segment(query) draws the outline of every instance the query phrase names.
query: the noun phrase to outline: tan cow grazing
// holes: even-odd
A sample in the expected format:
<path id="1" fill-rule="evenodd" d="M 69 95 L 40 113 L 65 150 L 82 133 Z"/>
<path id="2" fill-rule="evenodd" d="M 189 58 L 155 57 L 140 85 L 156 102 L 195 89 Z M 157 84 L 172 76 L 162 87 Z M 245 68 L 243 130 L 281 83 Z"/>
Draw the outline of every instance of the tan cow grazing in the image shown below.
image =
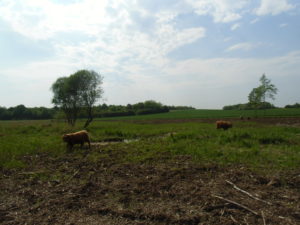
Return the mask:
<path id="1" fill-rule="evenodd" d="M 72 151 L 73 145 L 77 144 L 81 144 L 81 146 L 82 148 L 84 144 L 86 141 L 89 145 L 89 149 L 91 148 L 90 143 L 90 141 L 88 133 L 86 130 L 82 130 L 75 133 L 71 133 L 63 135 L 62 140 L 67 143 L 70 151 L 71 149 Z"/>
<path id="2" fill-rule="evenodd" d="M 217 129 L 221 129 L 221 128 L 225 130 L 230 129 L 228 128 L 232 128 L 233 125 L 232 124 L 230 121 L 216 121 L 216 125 Z"/>

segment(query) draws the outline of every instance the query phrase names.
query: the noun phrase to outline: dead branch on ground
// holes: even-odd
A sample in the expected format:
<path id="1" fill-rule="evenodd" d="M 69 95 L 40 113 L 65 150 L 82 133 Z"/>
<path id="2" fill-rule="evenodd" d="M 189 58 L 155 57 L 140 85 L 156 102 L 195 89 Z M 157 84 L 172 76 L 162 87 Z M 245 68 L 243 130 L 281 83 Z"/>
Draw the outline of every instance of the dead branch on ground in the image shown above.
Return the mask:
<path id="1" fill-rule="evenodd" d="M 243 190 L 235 185 L 235 184 L 227 180 L 225 180 L 225 181 L 233 186 L 233 188 L 245 194 L 254 199 L 258 201 L 260 201 L 269 205 L 273 205 L 271 203 L 264 200 L 258 198 L 254 196 L 248 192 L 244 190 Z"/>
<path id="2" fill-rule="evenodd" d="M 259 216 L 259 214 L 253 210 L 249 208 L 248 207 L 236 202 L 222 197 L 217 195 L 212 195 L 212 196 L 220 199 L 235 205 L 248 211 L 252 213 L 257 216 Z"/>

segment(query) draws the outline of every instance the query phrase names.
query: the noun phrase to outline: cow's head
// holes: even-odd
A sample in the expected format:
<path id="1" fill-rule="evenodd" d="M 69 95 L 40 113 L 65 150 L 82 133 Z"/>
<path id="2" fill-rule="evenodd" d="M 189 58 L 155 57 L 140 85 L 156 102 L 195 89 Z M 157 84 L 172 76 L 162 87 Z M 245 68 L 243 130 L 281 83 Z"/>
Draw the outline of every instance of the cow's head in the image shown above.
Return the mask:
<path id="1" fill-rule="evenodd" d="M 65 142 L 69 142 L 70 138 L 71 137 L 67 134 L 66 134 L 62 136 L 63 141 Z"/>

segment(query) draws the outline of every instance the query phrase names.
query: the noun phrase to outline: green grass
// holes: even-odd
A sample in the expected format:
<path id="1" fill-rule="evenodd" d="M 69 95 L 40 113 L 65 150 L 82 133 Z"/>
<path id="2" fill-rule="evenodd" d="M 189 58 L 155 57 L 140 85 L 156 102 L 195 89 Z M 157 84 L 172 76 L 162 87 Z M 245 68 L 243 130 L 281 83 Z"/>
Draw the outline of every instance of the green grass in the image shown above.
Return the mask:
<path id="1" fill-rule="evenodd" d="M 199 129 L 198 133 L 192 132 L 186 132 L 175 135 L 172 138 L 173 143 L 170 150 L 178 154 L 185 154 L 192 155 L 197 161 L 201 161 L 209 163 L 226 164 L 245 164 L 253 167 L 280 168 L 286 168 L 291 167 L 296 168 L 300 163 L 299 159 L 300 147 L 299 149 L 300 140 L 298 136 L 299 129 L 277 128 L 279 127 L 254 127 L 250 128 L 238 127 L 227 132 L 207 128 L 204 130 Z"/>
<path id="2" fill-rule="evenodd" d="M 60 140 L 57 138 L 67 128 L 62 124 L 52 123 L 48 121 L 0 121 L 0 166 L 9 167 L 22 167 L 25 165 L 18 159 L 23 155 L 39 153 L 43 152 L 62 153 L 65 151 Z"/>
<path id="3" fill-rule="evenodd" d="M 105 157 L 105 151 L 121 151 L 126 154 L 120 160 L 120 162 L 151 162 L 178 155 L 188 155 L 192 157 L 195 162 L 205 164 L 233 165 L 240 164 L 255 168 L 267 170 L 273 170 L 292 169 L 299 168 L 300 162 L 300 127 L 268 125 L 253 122 L 239 121 L 235 122 L 234 128 L 227 131 L 217 130 L 214 123 L 186 122 L 176 123 L 172 122 L 166 123 L 135 123 L 117 120 L 115 121 L 96 121 L 92 123 L 88 129 L 90 133 L 92 142 L 98 142 L 110 138 L 129 139 L 133 139 L 133 142 L 116 144 L 102 147 L 102 153 L 93 150 L 88 158 L 93 162 L 100 161 L 102 157 Z M 74 129 L 61 122 L 41 121 L 0 121 L 0 168 L 12 168 L 25 167 L 26 163 L 21 159 L 25 155 L 30 155 L 42 153 L 47 153 L 51 155 L 58 156 L 66 153 L 66 146 L 61 139 L 61 135 L 65 133 L 82 129 L 83 121 L 79 123 Z M 179 112 L 173 112 L 168 115 L 176 115 L 171 118 L 178 118 Z M 190 117 L 199 110 L 194 112 L 190 111 L 184 114 L 191 113 Z M 78 154 L 77 148 L 73 154 Z M 214 114 L 218 117 L 220 114 Z"/>
<path id="4" fill-rule="evenodd" d="M 277 108 L 279 109 L 257 110 L 208 110 L 210 109 L 205 110 L 201 109 L 202 110 L 181 110 L 171 111 L 168 113 L 163 113 L 146 115 L 132 116 L 119 117 L 103 118 L 99 120 L 138 120 L 161 119 L 182 119 L 205 118 L 230 118 L 235 117 L 237 118 L 241 116 L 246 117 L 253 117 L 251 118 L 258 117 L 300 117 L 300 109 L 295 108 L 289 109 Z"/>

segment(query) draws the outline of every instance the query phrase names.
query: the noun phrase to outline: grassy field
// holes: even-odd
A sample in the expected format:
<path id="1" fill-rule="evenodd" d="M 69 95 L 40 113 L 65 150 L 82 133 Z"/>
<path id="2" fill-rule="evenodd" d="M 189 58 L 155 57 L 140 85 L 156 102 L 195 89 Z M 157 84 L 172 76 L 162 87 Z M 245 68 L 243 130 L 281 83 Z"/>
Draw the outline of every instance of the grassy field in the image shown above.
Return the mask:
<path id="1" fill-rule="evenodd" d="M 0 121 L 0 203 L 0 224 L 129 224 L 133 225 L 144 224 L 154 225 L 159 224 L 218 224 L 222 225 L 237 224 L 286 224 L 291 225 L 299 223 L 300 149 L 300 117 L 296 117 L 297 111 L 287 111 L 281 115 L 294 117 L 278 117 L 280 110 L 275 114 L 276 118 L 268 117 L 243 120 L 235 118 L 241 114 L 233 111 L 196 111 L 171 112 L 167 114 L 132 117 L 126 120 L 96 120 L 88 128 L 92 143 L 91 150 L 77 146 L 70 152 L 66 152 L 66 144 L 61 141 L 62 134 L 82 129 L 84 121 L 80 121 L 73 129 L 61 121 Z M 216 129 L 214 121 L 227 116 L 233 123 L 233 128 L 226 131 Z M 271 111 L 267 111 L 265 115 L 271 115 Z"/>
<path id="2" fill-rule="evenodd" d="M 196 110 L 181 110 L 183 111 L 178 110 L 167 113 L 154 114 L 146 115 L 120 117 L 104 118 L 100 120 L 114 120 L 118 119 L 125 120 L 130 120 L 135 119 L 133 120 L 148 119 L 181 119 L 204 118 L 235 118 L 233 117 L 239 118 L 240 116 L 253 118 L 256 117 L 300 117 L 300 109 L 295 108 L 295 109 L 283 109 L 277 108 L 279 109 L 259 110 L 212 110 L 208 109 Z"/>
<path id="3" fill-rule="evenodd" d="M 300 128 L 293 126 L 280 126 L 250 121 L 235 121 L 233 129 L 228 131 L 216 130 L 213 122 L 183 122 L 151 122 L 147 123 L 127 121 L 98 121 L 92 123 L 88 129 L 93 143 L 101 143 L 107 140 L 128 140 L 118 143 L 111 144 L 109 148 L 113 150 L 123 149 L 127 154 L 123 161 L 147 161 L 160 158 L 163 154 L 180 155 L 190 155 L 195 161 L 207 164 L 244 164 L 254 168 L 275 169 L 283 169 L 300 167 Z M 10 168 L 27 166 L 22 162 L 22 156 L 46 152 L 55 155 L 65 154 L 66 147 L 60 138 L 62 134 L 81 129 L 83 124 L 79 122 L 74 129 L 61 122 L 49 121 L 1 121 L 0 126 L 0 167 Z M 154 115 L 142 116 L 137 118 L 150 121 L 154 119 L 178 119 L 234 117 L 239 115 L 248 116 L 253 116 L 254 111 L 233 111 L 211 110 L 191 110 L 189 111 L 180 111 Z M 300 110 L 277 110 L 259 112 L 267 116 L 297 116 Z M 93 150 L 88 157 L 94 161 L 100 157 Z"/>

